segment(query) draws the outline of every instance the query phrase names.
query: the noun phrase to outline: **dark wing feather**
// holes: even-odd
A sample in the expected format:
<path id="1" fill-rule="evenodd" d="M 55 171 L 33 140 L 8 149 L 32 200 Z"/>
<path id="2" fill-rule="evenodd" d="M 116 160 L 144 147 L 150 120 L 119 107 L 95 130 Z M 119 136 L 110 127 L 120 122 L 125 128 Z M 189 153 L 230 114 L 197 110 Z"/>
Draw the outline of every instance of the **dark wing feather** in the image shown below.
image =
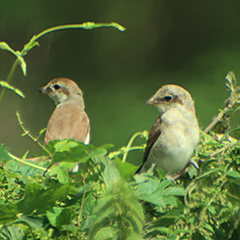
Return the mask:
<path id="1" fill-rule="evenodd" d="M 138 170 L 137 170 L 135 174 L 139 173 L 141 170 L 143 166 L 147 160 L 149 154 L 151 150 L 151 149 L 156 141 L 160 135 L 161 134 L 160 130 L 161 122 L 161 116 L 159 116 L 154 123 L 149 133 L 149 138 L 147 142 L 147 145 L 144 152 L 143 161 L 141 165 Z"/>

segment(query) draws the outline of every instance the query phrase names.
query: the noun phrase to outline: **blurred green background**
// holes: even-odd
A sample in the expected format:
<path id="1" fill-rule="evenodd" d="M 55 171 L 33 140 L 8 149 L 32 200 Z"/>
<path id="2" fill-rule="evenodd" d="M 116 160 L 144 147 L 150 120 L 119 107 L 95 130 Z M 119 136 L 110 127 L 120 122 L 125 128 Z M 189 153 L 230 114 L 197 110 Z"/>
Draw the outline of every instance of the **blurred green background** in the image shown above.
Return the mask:
<path id="1" fill-rule="evenodd" d="M 197 113 L 201 128 L 206 127 L 212 118 L 223 106 L 223 101 L 227 98 L 228 94 L 224 85 L 224 78 L 229 70 L 233 70 L 240 80 L 239 62 L 240 58 L 240 1 L 236 0 L 222 1 L 175 1 L 171 0 L 165 1 L 150 0 L 126 1 L 96 1 L 91 0 L 73 1 L 55 1 L 43 0 L 7 1 L 1 0 L 0 5 L 0 41 L 5 41 L 15 50 L 21 50 L 31 37 L 47 28 L 61 24 L 80 23 L 88 21 L 101 22 L 107 22 L 116 21 L 128 29 L 124 33 L 112 28 L 103 28 L 92 30 L 66 30 L 52 33 L 45 36 L 39 40 L 40 46 L 33 48 L 25 58 L 29 69 L 25 78 L 18 67 L 11 84 L 24 92 L 26 99 L 22 99 L 8 90 L 0 106 L 1 110 L 0 119 L 0 142 L 10 148 L 11 153 L 21 156 L 25 151 L 30 150 L 30 155 L 42 153 L 40 147 L 27 137 L 21 137 L 22 132 L 16 118 L 15 111 L 19 112 L 26 128 L 35 136 L 45 127 L 54 107 L 54 102 L 47 97 L 37 93 L 38 89 L 55 77 L 67 77 L 76 81 L 84 93 L 86 109 L 91 121 L 91 135 L 92 143 L 97 146 L 108 143 L 114 144 L 116 149 L 126 145 L 131 136 L 137 131 L 150 130 L 153 123 L 158 116 L 158 111 L 155 107 L 145 105 L 146 100 L 151 96 L 163 85 L 169 83 L 178 84 L 189 90 L 195 100 Z M 13 55 L 8 52 L 0 50 L 0 79 L 5 80 L 15 59 Z M 141 163 L 142 152 L 129 155 L 129 161 L 133 161 L 137 164 Z M 137 142 L 144 143 L 144 139 Z"/>

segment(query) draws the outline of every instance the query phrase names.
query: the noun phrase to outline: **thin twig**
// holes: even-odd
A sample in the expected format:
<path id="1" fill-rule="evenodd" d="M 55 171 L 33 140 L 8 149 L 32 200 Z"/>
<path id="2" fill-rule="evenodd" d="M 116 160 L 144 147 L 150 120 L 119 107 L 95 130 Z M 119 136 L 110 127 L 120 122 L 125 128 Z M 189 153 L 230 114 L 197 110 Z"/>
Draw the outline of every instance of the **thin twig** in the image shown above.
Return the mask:
<path id="1" fill-rule="evenodd" d="M 16 114 L 18 122 L 24 133 L 23 135 L 27 135 L 28 136 L 35 142 L 37 142 L 37 143 L 41 148 L 47 152 L 50 158 L 51 158 L 52 155 L 50 151 L 46 148 L 39 142 L 38 141 L 39 137 L 35 138 L 28 132 L 30 131 L 27 131 L 23 125 L 23 122 L 21 120 L 20 115 L 17 111 Z"/>
<path id="2" fill-rule="evenodd" d="M 77 220 L 78 227 L 79 225 L 80 227 L 80 223 L 83 207 L 85 198 L 86 188 L 85 190 L 86 186 L 85 180 L 83 177 L 83 182 L 84 188 L 83 195 L 81 203 L 80 210 Z"/>
<path id="3" fill-rule="evenodd" d="M 46 168 L 39 166 L 24 160 L 17 157 L 10 153 L 7 154 L 13 159 L 25 165 L 27 165 L 41 170 L 46 171 Z"/>
<path id="4" fill-rule="evenodd" d="M 7 77 L 6 82 L 9 83 L 10 83 L 11 80 L 13 76 L 17 65 L 19 61 L 18 58 L 17 58 L 12 66 L 10 71 Z M 6 88 L 3 88 L 0 95 L 0 103 L 1 103 L 6 90 Z"/>
<path id="5" fill-rule="evenodd" d="M 216 118 L 212 121 L 204 131 L 204 133 L 208 133 L 218 122 L 222 119 L 225 113 L 224 109 L 223 111 L 218 114 Z"/>

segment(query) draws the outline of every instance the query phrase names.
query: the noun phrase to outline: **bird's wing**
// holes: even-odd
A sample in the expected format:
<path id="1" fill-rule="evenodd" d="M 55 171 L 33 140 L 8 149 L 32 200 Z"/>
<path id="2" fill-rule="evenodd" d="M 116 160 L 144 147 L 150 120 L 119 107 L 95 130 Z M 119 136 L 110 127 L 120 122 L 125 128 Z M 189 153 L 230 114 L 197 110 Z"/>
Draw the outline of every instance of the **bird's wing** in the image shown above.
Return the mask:
<path id="1" fill-rule="evenodd" d="M 83 109 L 77 105 L 75 104 L 68 104 L 64 105 L 58 105 L 55 109 L 48 123 L 44 141 L 45 144 L 55 139 L 60 139 L 60 140 L 68 138 L 69 139 L 73 139 L 87 143 L 86 141 L 87 137 L 89 140 L 90 126 L 89 119 L 87 115 Z"/>
<path id="2" fill-rule="evenodd" d="M 137 170 L 135 174 L 139 173 L 141 170 L 143 166 L 147 160 L 149 154 L 151 150 L 151 149 L 156 141 L 160 135 L 161 133 L 160 128 L 162 120 L 161 121 L 161 116 L 159 116 L 154 123 L 149 133 L 149 136 L 146 147 L 144 152 L 143 161 L 141 165 L 138 170 Z"/>
<path id="3" fill-rule="evenodd" d="M 76 131 L 74 139 L 84 142 L 86 144 L 88 144 L 90 141 L 90 122 L 88 116 L 84 110 L 81 113 L 79 123 L 79 127 L 77 127 L 77 131 Z"/>

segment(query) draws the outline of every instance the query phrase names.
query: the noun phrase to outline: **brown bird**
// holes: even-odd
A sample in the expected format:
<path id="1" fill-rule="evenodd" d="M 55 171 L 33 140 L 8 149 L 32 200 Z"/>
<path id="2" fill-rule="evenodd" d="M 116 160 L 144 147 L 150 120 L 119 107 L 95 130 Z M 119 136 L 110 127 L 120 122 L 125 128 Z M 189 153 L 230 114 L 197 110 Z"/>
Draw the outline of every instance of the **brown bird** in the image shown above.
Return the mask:
<path id="1" fill-rule="evenodd" d="M 150 131 L 149 136 L 143 158 L 143 163 L 137 171 L 136 173 L 141 173 L 147 171 L 154 163 L 156 168 L 161 168 L 167 174 L 173 175 L 184 169 L 189 162 L 192 154 L 199 141 L 199 128 L 197 119 L 195 113 L 194 103 L 191 96 L 188 91 L 177 85 L 165 85 L 156 92 L 154 96 L 145 103 L 149 105 L 154 105 L 158 108 L 160 115 L 154 123 Z"/>
<path id="2" fill-rule="evenodd" d="M 82 142 L 88 144 L 90 140 L 90 124 L 89 119 L 84 109 L 85 108 L 82 90 L 78 86 L 75 82 L 67 78 L 57 78 L 52 80 L 44 87 L 38 91 L 46 94 L 55 101 L 56 107 L 48 122 L 46 131 L 45 135 L 44 144 L 48 144 L 48 142 L 57 139 L 61 140 L 66 139 L 74 139 Z"/>

